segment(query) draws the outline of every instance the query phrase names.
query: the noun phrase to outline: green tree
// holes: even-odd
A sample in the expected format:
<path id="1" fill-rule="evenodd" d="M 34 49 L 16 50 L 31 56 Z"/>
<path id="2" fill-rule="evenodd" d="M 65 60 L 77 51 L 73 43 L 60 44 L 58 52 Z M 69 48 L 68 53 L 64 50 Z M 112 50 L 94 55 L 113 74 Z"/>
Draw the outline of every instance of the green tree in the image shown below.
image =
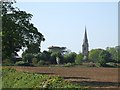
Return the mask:
<path id="1" fill-rule="evenodd" d="M 92 49 L 89 53 L 89 60 L 96 63 L 96 61 L 97 63 L 99 59 L 99 55 L 102 50 L 103 49 Z"/>
<path id="2" fill-rule="evenodd" d="M 108 51 L 101 49 L 92 49 L 89 53 L 89 60 L 90 60 L 95 63 L 99 63 L 101 66 L 105 66 L 107 62 L 110 62 L 111 60 L 111 55 Z"/>
<path id="3" fill-rule="evenodd" d="M 81 52 L 80 54 L 76 55 L 75 63 L 77 64 L 81 64 L 84 56 Z"/>
<path id="4" fill-rule="evenodd" d="M 2 55 L 3 59 L 7 58 L 11 58 L 12 53 L 17 53 L 20 49 L 24 48 L 28 48 L 29 50 L 29 46 L 33 44 L 37 44 L 39 46 L 39 50 L 40 48 L 41 41 L 44 41 L 45 40 L 43 35 L 39 32 L 38 33 L 38 29 L 35 27 L 34 26 L 30 21 L 32 17 L 32 15 L 28 13 L 25 12 L 27 11 L 21 11 L 17 8 L 16 8 L 11 5 L 15 2 L 2 2 L 2 15 L 1 13 L 2 21 L 2 30 L 3 28 L 2 33 Z"/>
<path id="5" fill-rule="evenodd" d="M 54 52 L 52 53 L 51 54 L 52 58 L 53 56 L 53 61 L 55 58 L 55 62 L 58 64 L 60 64 L 61 63 L 62 55 L 60 52 Z"/>
<path id="6" fill-rule="evenodd" d="M 111 55 L 112 61 L 118 63 L 116 62 L 120 62 L 120 57 L 119 59 L 120 55 L 120 52 L 119 54 L 120 50 L 120 47 L 118 46 L 114 47 L 107 47 L 106 49 Z"/>
<path id="7" fill-rule="evenodd" d="M 31 45 L 30 43 L 25 51 L 25 53 L 29 53 L 36 54 L 40 52 L 40 47 L 38 43 L 31 43 Z"/>
<path id="8" fill-rule="evenodd" d="M 30 53 L 27 53 L 23 55 L 22 58 L 25 63 L 27 63 L 31 64 L 32 63 L 32 59 L 36 57 L 34 55 Z"/>
<path id="9" fill-rule="evenodd" d="M 66 53 L 64 56 L 64 62 L 67 63 L 75 63 L 76 55 L 78 55 L 74 52 L 70 52 L 72 53 Z"/>
<path id="10" fill-rule="evenodd" d="M 102 50 L 99 55 L 98 57 L 99 61 L 97 62 L 99 62 L 101 66 L 106 66 L 106 63 L 110 61 L 111 61 L 111 56 L 109 52 L 105 50 Z"/>

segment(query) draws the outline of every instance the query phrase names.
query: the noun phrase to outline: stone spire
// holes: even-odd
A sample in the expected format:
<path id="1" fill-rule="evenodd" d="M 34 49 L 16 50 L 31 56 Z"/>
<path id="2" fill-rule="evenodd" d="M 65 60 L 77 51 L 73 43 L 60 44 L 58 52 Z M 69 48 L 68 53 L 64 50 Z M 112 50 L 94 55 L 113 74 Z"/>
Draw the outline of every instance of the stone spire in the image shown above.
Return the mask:
<path id="1" fill-rule="evenodd" d="M 83 43 L 88 43 L 87 35 L 86 28 L 85 26 L 85 30 L 84 39 Z"/>
<path id="2" fill-rule="evenodd" d="M 88 58 L 88 51 L 89 49 L 88 48 L 89 46 L 87 36 L 86 26 L 85 28 L 85 32 L 83 42 L 82 48 L 82 52 L 84 56 L 84 60 L 87 60 Z"/>

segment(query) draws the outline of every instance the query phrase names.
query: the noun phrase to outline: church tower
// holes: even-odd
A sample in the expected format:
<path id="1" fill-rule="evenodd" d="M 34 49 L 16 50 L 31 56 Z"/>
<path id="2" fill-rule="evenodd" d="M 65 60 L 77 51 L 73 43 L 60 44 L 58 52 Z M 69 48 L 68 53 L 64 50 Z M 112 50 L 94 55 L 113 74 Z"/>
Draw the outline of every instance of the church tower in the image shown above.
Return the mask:
<path id="1" fill-rule="evenodd" d="M 82 48 L 82 52 L 84 56 L 84 58 L 83 58 L 85 61 L 88 60 L 88 55 L 89 51 L 88 53 L 89 47 L 87 36 L 86 27 L 85 28 L 85 32 L 83 42 Z"/>

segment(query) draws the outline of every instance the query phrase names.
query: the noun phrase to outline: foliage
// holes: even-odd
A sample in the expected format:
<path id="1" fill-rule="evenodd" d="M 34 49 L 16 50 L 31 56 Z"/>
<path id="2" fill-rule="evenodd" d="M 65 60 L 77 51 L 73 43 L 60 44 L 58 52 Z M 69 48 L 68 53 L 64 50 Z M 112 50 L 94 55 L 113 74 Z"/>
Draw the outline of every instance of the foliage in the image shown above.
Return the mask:
<path id="1" fill-rule="evenodd" d="M 25 62 L 23 61 L 19 61 L 14 64 L 17 66 L 21 66 L 25 64 Z"/>
<path id="2" fill-rule="evenodd" d="M 92 49 L 89 53 L 89 60 L 93 62 L 97 62 L 98 61 L 99 53 L 100 53 L 102 49 Z"/>
<path id="3" fill-rule="evenodd" d="M 14 65 L 14 62 L 13 61 L 9 59 L 4 59 L 6 60 L 2 61 L 2 65 L 5 66 L 10 66 Z"/>
<path id="4" fill-rule="evenodd" d="M 59 52 L 52 52 L 51 55 L 53 57 L 53 61 L 55 58 L 55 63 L 60 64 L 62 59 L 62 54 Z"/>
<path id="5" fill-rule="evenodd" d="M 71 62 L 69 63 L 74 63 L 75 61 L 76 55 L 78 55 L 74 52 L 70 52 L 72 53 L 68 53 L 64 55 L 64 62 L 66 63 Z"/>
<path id="6" fill-rule="evenodd" d="M 37 64 L 37 66 L 42 66 L 46 64 L 47 63 L 43 60 L 40 60 Z"/>
<path id="7" fill-rule="evenodd" d="M 105 66 L 107 62 L 109 62 L 111 60 L 110 55 L 110 53 L 104 50 L 102 50 L 99 55 L 99 61 L 97 62 L 99 62 L 101 66 Z"/>
<path id="8" fill-rule="evenodd" d="M 32 58 L 32 64 L 33 66 L 37 66 L 38 62 L 37 58 Z"/>
<path id="9" fill-rule="evenodd" d="M 30 43 L 25 51 L 25 53 L 29 53 L 36 54 L 40 52 L 40 47 L 38 43 L 32 43 L 31 45 Z"/>
<path id="10" fill-rule="evenodd" d="M 28 63 L 32 63 L 32 59 L 34 58 L 34 55 L 30 53 L 27 53 L 22 56 L 24 62 Z"/>
<path id="11" fill-rule="evenodd" d="M 35 45 L 36 43 L 39 47 L 40 50 L 40 48 L 41 41 L 44 41 L 45 40 L 43 36 L 39 31 L 38 33 L 38 29 L 35 27 L 34 26 L 30 21 L 32 17 L 33 16 L 29 13 L 26 13 L 26 11 L 20 11 L 19 9 L 12 6 L 13 2 L 3 2 L 2 5 L 2 16 L 1 14 L 2 20 L 2 30 L 3 28 L 2 33 L 2 54 L 3 60 L 7 58 L 11 58 L 12 54 L 18 52 L 20 49 L 27 48 L 31 50 L 30 47 L 30 45 Z"/>
<path id="12" fill-rule="evenodd" d="M 79 65 L 80 63 L 81 65 L 84 55 L 81 53 L 77 55 L 75 61 L 75 63 Z"/>
<path id="13" fill-rule="evenodd" d="M 89 60 L 95 63 L 99 63 L 101 66 L 105 66 L 107 62 L 110 62 L 111 60 L 111 56 L 109 52 L 105 50 L 101 49 L 92 49 L 89 53 Z"/>
<path id="14" fill-rule="evenodd" d="M 51 58 L 51 52 L 47 51 L 43 51 L 43 52 L 36 54 L 35 53 L 35 57 L 36 57 L 38 61 L 44 61 L 44 64 L 51 64 L 52 63 Z"/>
<path id="15" fill-rule="evenodd" d="M 3 77 L 2 87 L 5 88 L 46 88 L 50 89 L 54 88 L 52 89 L 57 88 L 80 88 L 82 89 L 79 85 L 70 83 L 71 82 L 65 81 L 64 81 L 62 77 L 56 76 L 51 76 L 34 73 L 30 73 L 17 71 L 15 69 L 5 68 L 3 70 L 3 74 L 2 79 Z"/>
<path id="16" fill-rule="evenodd" d="M 22 55 L 23 61 L 27 63 L 29 63 L 34 66 L 38 66 L 51 64 L 52 62 L 52 60 L 51 53 L 46 51 L 42 51 L 44 52 L 40 52 L 36 54 L 28 53 L 24 52 Z"/>
<path id="17" fill-rule="evenodd" d="M 71 67 L 75 65 L 75 63 L 68 63 L 63 66 L 65 67 Z"/>
<path id="18" fill-rule="evenodd" d="M 47 51 L 44 50 L 42 53 L 42 60 L 49 61 L 49 60 L 51 57 L 51 52 Z"/>
<path id="19" fill-rule="evenodd" d="M 120 48 L 119 46 L 115 46 L 117 47 L 107 47 L 106 50 L 111 54 L 112 62 L 116 62 L 114 63 L 120 62 L 120 57 L 119 59 L 120 55 L 120 52 L 119 54 Z"/>

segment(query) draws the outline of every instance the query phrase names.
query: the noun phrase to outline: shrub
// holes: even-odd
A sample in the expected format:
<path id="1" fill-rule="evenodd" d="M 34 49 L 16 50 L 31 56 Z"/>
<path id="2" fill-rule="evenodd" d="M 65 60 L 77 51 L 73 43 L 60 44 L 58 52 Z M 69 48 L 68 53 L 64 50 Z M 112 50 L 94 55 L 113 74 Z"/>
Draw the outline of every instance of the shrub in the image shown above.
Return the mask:
<path id="1" fill-rule="evenodd" d="M 3 59 L 2 65 L 5 66 L 10 66 L 14 65 L 14 62 L 10 59 L 5 59 L 4 61 Z"/>
<path id="2" fill-rule="evenodd" d="M 96 67 L 96 64 L 92 62 L 90 62 L 89 65 L 89 67 Z"/>
<path id="3" fill-rule="evenodd" d="M 37 58 L 33 58 L 32 60 L 32 64 L 33 66 L 37 66 L 38 62 Z"/>
<path id="4" fill-rule="evenodd" d="M 19 61 L 15 63 L 15 65 L 20 66 L 24 65 L 26 63 L 23 61 Z"/>
<path id="5" fill-rule="evenodd" d="M 41 60 L 40 60 L 37 65 L 37 66 L 41 66 L 45 65 L 45 61 Z"/>
<path id="6" fill-rule="evenodd" d="M 107 65 L 105 64 L 110 61 L 111 61 L 111 56 L 109 52 L 105 50 L 101 49 L 94 49 L 90 51 L 89 54 L 89 58 L 92 62 L 99 63 L 101 67 L 102 65 L 103 67 Z"/>
<path id="7" fill-rule="evenodd" d="M 95 63 L 96 68 L 97 67 L 101 67 L 101 64 L 97 62 L 98 63 Z"/>
<path id="8" fill-rule="evenodd" d="M 70 67 L 76 65 L 73 63 L 68 63 L 63 66 L 67 67 Z"/>
<path id="9" fill-rule="evenodd" d="M 77 55 L 76 58 L 75 63 L 79 65 L 80 63 L 81 65 L 84 55 L 83 57 L 83 53 L 82 55 L 81 53 Z"/>
<path id="10" fill-rule="evenodd" d="M 64 55 L 64 63 L 74 63 L 76 58 L 76 53 L 74 52 L 70 52 L 72 53 L 68 53 Z"/>
<path id="11" fill-rule="evenodd" d="M 19 61 L 15 63 L 15 66 L 32 66 L 30 64 L 23 61 Z"/>
<path id="12" fill-rule="evenodd" d="M 34 58 L 34 55 L 30 53 L 25 53 L 27 54 L 23 54 L 23 61 L 27 63 L 32 63 L 32 59 Z"/>

